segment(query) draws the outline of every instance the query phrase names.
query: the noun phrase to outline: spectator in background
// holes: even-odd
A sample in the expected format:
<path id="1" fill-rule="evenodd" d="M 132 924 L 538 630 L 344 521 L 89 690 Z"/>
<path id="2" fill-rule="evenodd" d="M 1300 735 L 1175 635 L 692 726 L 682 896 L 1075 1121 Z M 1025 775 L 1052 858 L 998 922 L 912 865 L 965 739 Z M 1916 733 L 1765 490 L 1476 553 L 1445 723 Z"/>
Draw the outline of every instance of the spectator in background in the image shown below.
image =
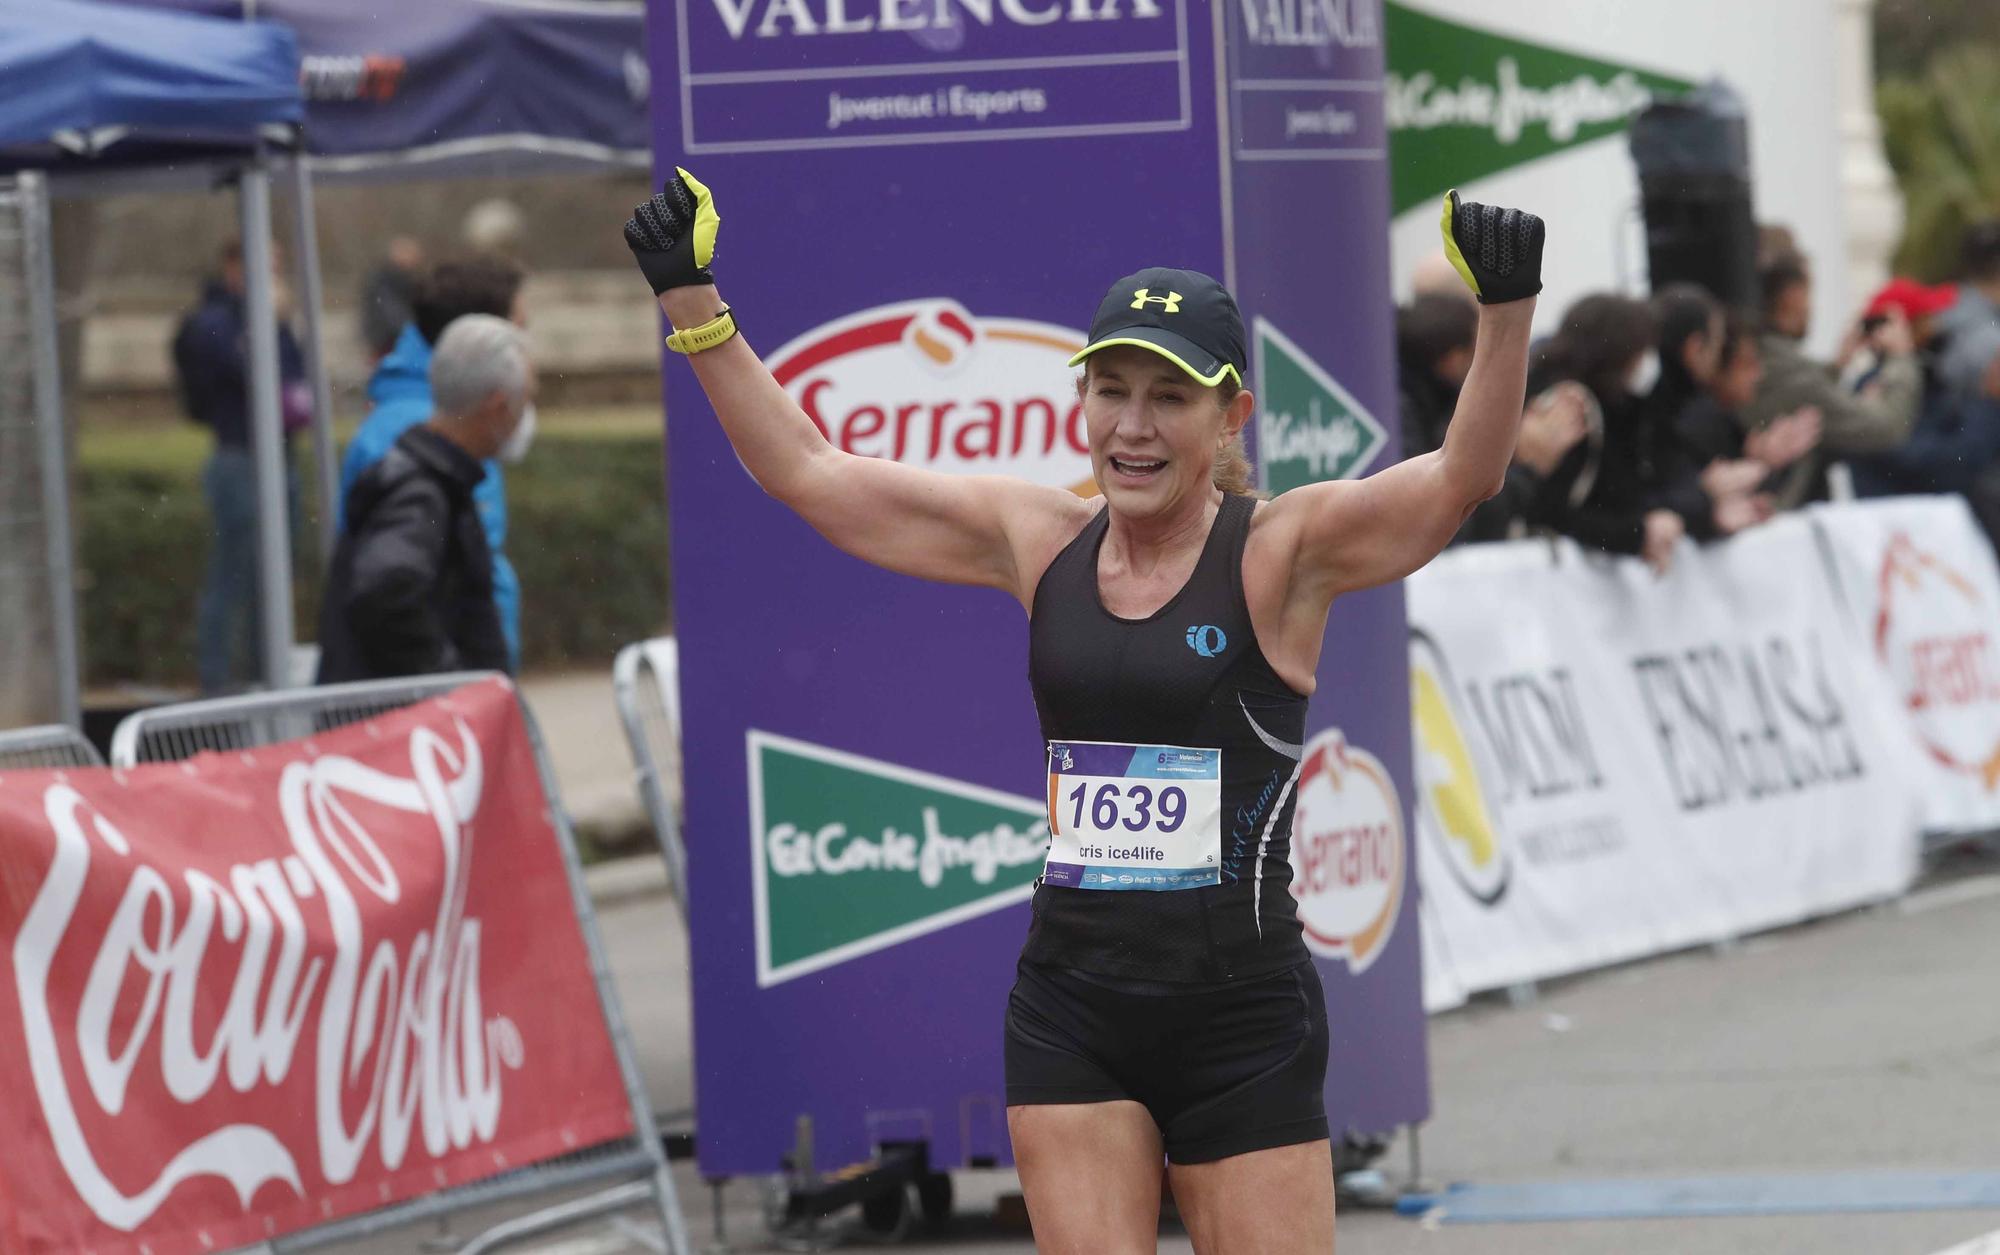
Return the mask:
<path id="1" fill-rule="evenodd" d="M 1583 297 L 1565 313 L 1557 333 L 1542 347 L 1529 372 L 1530 394 L 1569 380 L 1588 391 L 1595 413 L 1598 439 L 1578 445 L 1562 462 L 1545 487 L 1536 511 L 1539 520 L 1584 544 L 1614 553 L 1640 556 L 1658 572 L 1665 572 L 1687 527 L 1675 510 L 1652 504 L 1640 474 L 1643 398 L 1651 391 L 1658 372 L 1655 318 L 1646 303 L 1606 293 Z"/>
<path id="2" fill-rule="evenodd" d="M 1759 345 L 1763 371 L 1756 396 L 1743 415 L 1748 431 L 1759 431 L 1780 417 L 1810 406 L 1821 414 L 1821 441 L 1812 456 L 1797 459 L 1780 478 L 1774 493 L 1776 506 L 1784 510 L 1823 495 L 1824 466 L 1832 460 L 1892 449 L 1906 440 L 1915 423 L 1923 385 L 1909 324 L 1899 313 L 1892 313 L 1870 330 L 1851 331 L 1839 361 L 1832 366 L 1809 359 L 1801 346 L 1810 326 L 1811 284 L 1809 270 L 1800 257 L 1781 257 L 1761 271 L 1762 333 Z M 1862 393 L 1852 393 L 1840 385 L 1836 374 L 1864 344 L 1881 356 L 1881 366 Z"/>
<path id="3" fill-rule="evenodd" d="M 393 349 L 404 328 L 411 320 L 417 287 L 421 277 L 423 256 L 420 244 L 408 236 L 397 236 L 390 241 L 384 258 L 365 280 L 359 303 L 361 337 L 376 364 Z"/>
<path id="4" fill-rule="evenodd" d="M 1794 232 L 1788 225 L 1773 223 L 1758 223 L 1757 228 L 1756 265 L 1759 272 L 1785 261 L 1795 261 L 1803 258 L 1803 251 L 1799 246 Z"/>
<path id="5" fill-rule="evenodd" d="M 1461 388 L 1472 361 L 1478 323 L 1476 303 L 1442 295 L 1420 295 L 1396 312 L 1395 327 L 1404 458 L 1439 449 Z"/>
<path id="6" fill-rule="evenodd" d="M 434 413 L 401 433 L 389 450 L 359 476 L 344 501 L 347 523 L 330 563 L 320 625 L 320 683 L 466 670 L 511 670 L 511 657 L 495 606 L 492 557 L 473 494 L 491 460 L 519 461 L 532 439 L 536 379 L 521 329 L 503 318 L 475 313 L 453 321 L 437 342 L 429 367 Z"/>
<path id="7" fill-rule="evenodd" d="M 244 262 L 241 241 L 232 239 L 220 250 L 217 274 L 206 281 L 197 306 L 180 321 L 171 348 L 183 408 L 190 418 L 212 430 L 216 444 L 203 472 L 203 487 L 213 523 L 208 563 L 197 606 L 197 670 L 204 695 L 231 692 L 262 672 L 256 476 L 250 446 L 250 404 Z M 310 393 L 304 381 L 303 353 L 284 320 L 287 302 L 279 275 L 283 264 L 273 248 L 282 419 L 287 436 L 310 420 Z M 295 502 L 296 488 L 287 455 L 288 497 Z"/>
<path id="8" fill-rule="evenodd" d="M 1770 517 L 1770 502 L 1760 492 L 1770 469 L 1755 460 L 1739 456 L 1712 455 L 1684 434 L 1709 399 L 1708 389 L 1717 381 L 1727 337 L 1727 320 L 1721 303 L 1699 285 L 1683 283 L 1664 287 L 1651 302 L 1658 328 L 1659 378 L 1640 411 L 1634 449 L 1638 460 L 1637 477 L 1649 502 L 1680 514 L 1688 534 L 1701 541 L 1729 535 Z"/>
<path id="9" fill-rule="evenodd" d="M 433 345 L 453 321 L 470 314 L 497 315 L 525 328 L 527 319 L 522 297 L 523 274 L 514 264 L 490 256 L 439 262 L 419 285 L 412 322 L 405 327 L 390 354 L 379 364 L 367 387 L 373 406 L 344 454 L 341 471 L 342 508 L 360 476 L 387 453 L 404 432 L 429 418 L 434 408 L 429 378 Z M 507 524 L 504 477 L 498 463 L 490 460 L 474 492 L 493 561 L 492 587 L 509 658 L 519 665 L 519 580 L 504 553 Z"/>
<path id="10" fill-rule="evenodd" d="M 1403 458 L 1410 458 L 1440 449 L 1462 385 L 1470 367 L 1478 323 L 1477 304 L 1464 298 L 1464 281 L 1451 270 L 1457 295 L 1421 294 L 1396 314 Z M 1505 540 L 1526 524 L 1548 475 L 1585 433 L 1585 399 L 1569 391 L 1543 395 L 1525 411 L 1513 461 L 1499 494 L 1473 509 L 1452 543 Z"/>
<path id="11" fill-rule="evenodd" d="M 1899 315 L 1908 321 L 1923 369 L 1923 392 L 1915 427 L 1907 440 L 1894 449 L 1850 460 L 1856 495 L 1869 496 L 1932 492 L 1974 494 L 1977 482 L 2000 458 L 2000 368 L 2000 342 L 1984 340 L 1976 323 L 1961 331 L 1990 348 L 1970 393 L 1953 387 L 1944 368 L 1959 345 L 1940 330 L 1941 316 L 1957 307 L 1958 296 L 1950 288 L 1929 287 L 1907 279 L 1894 279 L 1874 295 L 1865 314 L 1870 320 Z M 1974 507 L 1993 504 L 1975 498 Z"/>
<path id="12" fill-rule="evenodd" d="M 1754 459 L 1775 473 L 1816 448 L 1820 437 L 1819 411 L 1809 406 L 1779 418 L 1756 432 L 1746 432 L 1742 414 L 1753 400 L 1762 377 L 1762 362 L 1755 328 L 1748 320 L 1732 315 L 1726 318 L 1724 344 L 1714 377 L 1703 386 L 1699 397 L 1681 410 L 1677 423 L 1681 437 L 1704 464 L 1716 460 Z"/>
<path id="13" fill-rule="evenodd" d="M 1949 340 L 1936 364 L 1945 387 L 1963 397 L 1979 396 L 1983 390 L 1983 377 L 1996 354 L 2000 354 L 2000 218 L 1971 225 L 1961 243 L 1960 279 L 1953 305 L 1938 316 L 1936 329 Z"/>

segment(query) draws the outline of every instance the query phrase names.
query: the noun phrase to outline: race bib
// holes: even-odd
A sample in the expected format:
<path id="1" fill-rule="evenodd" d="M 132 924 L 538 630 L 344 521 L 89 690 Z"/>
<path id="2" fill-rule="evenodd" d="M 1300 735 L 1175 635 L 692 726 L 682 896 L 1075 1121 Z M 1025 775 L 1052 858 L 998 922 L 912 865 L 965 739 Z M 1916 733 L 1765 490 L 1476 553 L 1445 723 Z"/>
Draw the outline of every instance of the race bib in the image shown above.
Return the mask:
<path id="1" fill-rule="evenodd" d="M 1051 836 L 1043 882 L 1054 886 L 1103 890 L 1178 890 L 1218 884 L 1221 837 L 1221 755 L 1218 749 L 1074 741 L 1049 743 L 1049 828 Z"/>

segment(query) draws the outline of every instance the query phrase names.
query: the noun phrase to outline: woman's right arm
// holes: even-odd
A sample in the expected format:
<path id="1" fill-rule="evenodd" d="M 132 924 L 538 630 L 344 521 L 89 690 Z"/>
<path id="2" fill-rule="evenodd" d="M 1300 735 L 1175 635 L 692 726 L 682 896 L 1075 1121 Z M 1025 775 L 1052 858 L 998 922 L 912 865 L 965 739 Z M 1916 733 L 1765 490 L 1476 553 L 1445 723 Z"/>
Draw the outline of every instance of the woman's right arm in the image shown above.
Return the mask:
<path id="1" fill-rule="evenodd" d="M 716 346 L 687 357 L 737 455 L 763 491 L 787 505 L 837 547 L 872 564 L 921 578 L 1004 589 L 1029 607 L 1041 571 L 1093 508 L 1068 491 L 1000 476 L 953 476 L 882 459 L 854 456 L 831 445 L 738 333 Z M 725 306 L 706 270 L 706 257 L 699 259 L 702 278 L 659 290 L 660 307 L 677 330 L 699 326 L 717 317 Z M 632 241 L 657 289 L 664 275 Z M 701 203 L 708 204 L 708 190 L 690 182 Z"/>

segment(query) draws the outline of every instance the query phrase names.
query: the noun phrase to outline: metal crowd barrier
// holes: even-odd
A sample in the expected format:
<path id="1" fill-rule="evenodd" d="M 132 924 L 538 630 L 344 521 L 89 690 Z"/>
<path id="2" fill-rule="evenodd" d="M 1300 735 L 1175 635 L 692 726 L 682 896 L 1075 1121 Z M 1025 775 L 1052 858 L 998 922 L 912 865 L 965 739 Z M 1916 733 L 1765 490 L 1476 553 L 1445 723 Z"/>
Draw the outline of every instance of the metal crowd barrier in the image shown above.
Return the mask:
<path id="1" fill-rule="evenodd" d="M 562 808 L 550 759 L 530 709 L 519 703 L 567 871 L 576 921 L 586 944 L 599 999 L 635 1121 L 632 1137 L 529 1165 L 492 1178 L 270 1240 L 250 1250 L 282 1255 L 364 1238 L 398 1226 L 451 1215 L 475 1207 L 594 1184 L 616 1182 L 591 1195 L 554 1204 L 502 1222 L 460 1246 L 457 1255 L 482 1255 L 583 1221 L 651 1203 L 659 1210 L 669 1255 L 692 1255 L 693 1249 L 637 1063 L 631 1035 L 617 997 L 567 816 Z M 491 677 L 488 672 L 455 674 L 335 685 L 187 703 L 134 713 L 120 724 L 111 743 L 111 766 L 183 759 L 204 751 L 237 750 L 267 745 L 362 721 Z"/>
<path id="2" fill-rule="evenodd" d="M 666 864 L 670 890 L 685 912 L 686 859 L 675 802 L 678 791 L 668 792 L 667 781 L 678 777 L 681 763 L 677 643 L 673 637 L 664 636 L 626 646 L 615 659 L 613 677 L 615 698 L 635 765 L 638 790 Z"/>
<path id="3" fill-rule="evenodd" d="M 0 731 L 0 770 L 82 767 L 97 767 L 105 765 L 95 747 L 74 728 L 67 725 L 49 725 Z"/>

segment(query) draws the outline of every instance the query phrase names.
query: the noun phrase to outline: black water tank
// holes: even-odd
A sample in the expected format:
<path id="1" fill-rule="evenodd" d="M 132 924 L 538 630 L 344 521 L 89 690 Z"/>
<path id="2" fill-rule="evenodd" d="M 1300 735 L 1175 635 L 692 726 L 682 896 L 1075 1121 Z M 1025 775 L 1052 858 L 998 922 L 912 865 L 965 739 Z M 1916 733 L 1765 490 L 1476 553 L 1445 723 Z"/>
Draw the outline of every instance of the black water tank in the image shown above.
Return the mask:
<path id="1" fill-rule="evenodd" d="M 1655 101 L 1634 118 L 1629 134 L 1630 151 L 1638 168 L 1647 241 L 1650 281 L 1654 291 L 1674 282 L 1698 282 L 1731 306 L 1753 311 L 1757 305 L 1756 234 L 1749 163 L 1747 115 L 1741 98 L 1720 81 L 1713 81 L 1684 96 Z"/>

